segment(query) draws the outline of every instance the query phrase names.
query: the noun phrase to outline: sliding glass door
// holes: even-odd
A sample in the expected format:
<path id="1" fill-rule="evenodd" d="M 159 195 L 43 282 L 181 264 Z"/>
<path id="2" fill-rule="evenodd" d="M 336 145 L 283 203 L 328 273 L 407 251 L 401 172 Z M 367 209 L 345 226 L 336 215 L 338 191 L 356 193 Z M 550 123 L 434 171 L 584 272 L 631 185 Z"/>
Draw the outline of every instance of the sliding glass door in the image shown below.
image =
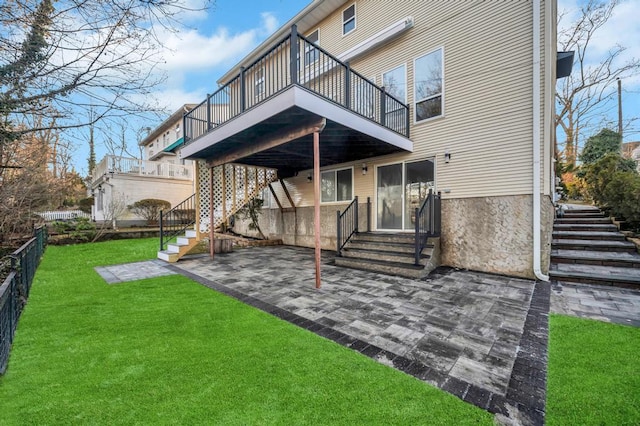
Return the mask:
<path id="1" fill-rule="evenodd" d="M 428 194 L 429 189 L 435 187 L 434 174 L 434 164 L 432 160 L 422 160 L 420 161 L 394 164 L 377 167 L 377 230 L 412 230 L 415 226 L 415 208 L 419 207 Z"/>

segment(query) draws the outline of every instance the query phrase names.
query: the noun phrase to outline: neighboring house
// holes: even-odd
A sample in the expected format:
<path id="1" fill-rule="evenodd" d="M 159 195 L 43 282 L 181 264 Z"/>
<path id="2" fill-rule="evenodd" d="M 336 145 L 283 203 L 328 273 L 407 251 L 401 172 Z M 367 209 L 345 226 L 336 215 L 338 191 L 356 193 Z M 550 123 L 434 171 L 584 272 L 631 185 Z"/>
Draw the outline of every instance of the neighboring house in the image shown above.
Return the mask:
<path id="1" fill-rule="evenodd" d="M 115 218 L 119 226 L 144 225 L 145 220 L 131 212 L 127 207 L 137 201 L 150 198 L 166 200 L 174 206 L 194 194 L 194 162 L 180 158 L 180 148 L 183 142 L 182 116 L 194 106 L 186 104 L 148 134 L 140 143 L 143 151 L 144 160 L 108 155 L 96 166 L 90 188 L 94 198 L 94 205 L 92 209 L 92 216 L 95 221 L 113 223 Z"/>
<path id="2" fill-rule="evenodd" d="M 553 217 L 553 117 L 556 64 L 556 0 L 521 2 L 425 2 L 314 0 L 217 81 L 221 88 L 184 116 L 185 140 L 181 155 L 197 161 L 199 197 L 199 224 L 201 236 L 229 217 L 245 200 L 269 187 L 269 199 L 260 221 L 263 233 L 289 244 L 312 247 L 315 243 L 314 214 L 319 206 L 321 248 L 336 250 L 337 229 L 336 210 L 342 211 L 358 196 L 360 232 L 366 227 L 368 210 L 371 230 L 376 234 L 391 233 L 413 235 L 416 227 L 415 208 L 422 205 L 430 189 L 441 192 L 441 265 L 545 280 L 548 267 Z M 314 158 L 320 163 L 319 182 L 314 179 Z M 259 174 L 262 178 L 247 190 L 246 184 Z M 314 154 L 314 140 L 319 134 L 318 157 Z M 316 183 L 320 205 L 314 203 Z"/>

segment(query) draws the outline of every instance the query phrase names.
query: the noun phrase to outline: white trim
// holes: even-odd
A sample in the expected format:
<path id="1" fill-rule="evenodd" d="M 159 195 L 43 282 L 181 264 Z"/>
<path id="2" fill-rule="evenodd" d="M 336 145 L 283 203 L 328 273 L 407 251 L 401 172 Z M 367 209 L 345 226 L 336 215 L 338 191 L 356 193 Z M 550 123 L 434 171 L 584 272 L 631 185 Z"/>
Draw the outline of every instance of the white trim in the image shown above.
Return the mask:
<path id="1" fill-rule="evenodd" d="M 541 188 L 540 184 L 541 174 L 541 159 L 540 152 L 541 144 L 540 137 L 541 139 L 540 127 L 541 123 L 540 102 L 540 89 L 541 77 L 540 73 L 541 57 L 540 28 L 541 14 L 540 10 L 541 0 L 533 0 L 532 4 L 533 10 L 533 56 L 532 60 L 533 76 L 533 94 L 532 92 L 533 111 L 533 202 L 533 271 L 536 278 L 542 281 L 549 281 L 549 276 L 544 274 L 541 269 L 541 201 Z"/>
<path id="2" fill-rule="evenodd" d="M 342 35 L 343 37 L 348 35 L 354 32 L 357 28 L 357 8 L 356 3 L 355 1 L 341 11 L 341 16 L 342 20 L 341 21 L 341 29 Z M 353 16 L 350 20 L 353 19 L 354 24 L 354 28 L 345 33 L 344 31 L 345 23 L 348 22 L 344 20 L 344 12 L 350 8 L 353 7 L 354 11 Z"/>
<path id="3" fill-rule="evenodd" d="M 228 138 L 246 129 L 280 113 L 294 106 L 313 112 L 317 115 L 360 132 L 370 135 L 376 135 L 377 139 L 406 151 L 413 152 L 413 144 L 412 140 L 365 118 L 334 103 L 297 86 L 291 86 L 282 92 L 262 102 L 241 114 L 218 126 L 212 131 L 199 137 L 188 144 L 182 147 L 182 157 L 186 159 L 196 159 L 199 152 Z"/>
<path id="4" fill-rule="evenodd" d="M 334 201 L 322 201 L 322 192 L 321 190 L 320 204 L 323 205 L 340 204 L 349 203 L 354 200 L 355 194 L 355 186 L 354 165 L 345 167 L 337 168 L 331 168 L 320 170 L 320 179 L 322 180 L 322 173 L 332 172 L 334 173 L 336 189 L 335 187 Z M 337 200 L 337 188 L 338 184 L 337 179 L 337 172 L 346 170 L 351 170 L 351 198 L 347 200 Z"/>
<path id="5" fill-rule="evenodd" d="M 356 45 L 355 46 L 336 56 L 341 62 L 347 62 L 390 40 L 394 37 L 413 27 L 414 22 L 413 17 L 408 16 L 382 30 Z"/>
<path id="6" fill-rule="evenodd" d="M 436 118 L 440 118 L 445 116 L 445 71 L 444 50 L 444 46 L 440 46 L 432 50 L 417 57 L 413 61 L 413 124 L 416 125 L 432 120 Z M 436 51 L 440 50 L 441 54 L 441 84 L 442 86 L 440 95 L 435 95 L 418 101 L 416 94 L 416 80 L 417 76 L 416 65 L 417 60 L 436 52 Z M 436 97 L 441 95 L 441 113 L 442 114 L 417 121 L 417 103 L 422 102 Z"/>
<path id="7" fill-rule="evenodd" d="M 373 223 L 372 230 L 384 232 L 403 232 L 410 233 L 415 231 L 411 229 L 405 229 L 405 197 L 405 185 L 406 172 L 405 165 L 409 163 L 414 163 L 424 161 L 431 161 L 433 165 L 433 171 L 434 193 L 437 193 L 437 156 L 436 155 L 415 159 L 396 161 L 374 164 L 374 178 L 372 212 L 374 217 L 372 219 Z M 378 219 L 377 215 L 378 209 L 378 168 L 398 164 L 402 165 L 402 193 L 401 197 L 402 203 L 402 209 L 401 228 L 399 229 L 378 228 Z"/>

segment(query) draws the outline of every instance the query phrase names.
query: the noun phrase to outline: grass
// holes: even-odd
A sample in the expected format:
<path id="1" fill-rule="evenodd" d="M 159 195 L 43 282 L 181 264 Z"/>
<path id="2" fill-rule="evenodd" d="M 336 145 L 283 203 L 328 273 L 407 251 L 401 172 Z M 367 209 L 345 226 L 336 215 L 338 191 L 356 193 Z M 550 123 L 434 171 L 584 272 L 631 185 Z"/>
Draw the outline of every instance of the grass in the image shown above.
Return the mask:
<path id="1" fill-rule="evenodd" d="M 640 425 L 640 329 L 632 327 L 557 315 L 550 315 L 550 333 L 547 402 L 547 425 Z"/>
<path id="2" fill-rule="evenodd" d="M 23 424 L 419 424 L 492 424 L 491 415 L 448 394 L 336 344 L 206 288 L 180 275 L 107 286 L 94 270 L 94 266 L 143 260 L 153 257 L 157 240 L 146 240 L 124 240 L 64 247 L 49 247 L 36 276 L 30 299 L 19 325 L 7 373 L 0 380 L 1 421 L 2 425 Z"/>

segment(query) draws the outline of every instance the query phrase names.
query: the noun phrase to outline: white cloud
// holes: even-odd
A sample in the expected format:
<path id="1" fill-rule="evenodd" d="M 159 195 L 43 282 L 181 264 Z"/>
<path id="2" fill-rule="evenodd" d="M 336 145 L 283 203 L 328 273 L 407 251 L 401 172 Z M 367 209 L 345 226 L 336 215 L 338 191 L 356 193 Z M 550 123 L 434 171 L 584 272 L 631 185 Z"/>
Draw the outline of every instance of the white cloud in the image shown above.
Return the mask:
<path id="1" fill-rule="evenodd" d="M 259 26 L 244 31 L 233 33 L 226 27 L 218 27 L 211 35 L 207 35 L 195 29 L 184 29 L 178 33 L 166 33 L 160 41 L 163 47 L 162 55 L 164 62 L 160 68 L 167 73 L 167 81 L 154 95 L 161 103 L 173 111 L 185 103 L 201 102 L 205 96 L 216 88 L 216 78 L 243 57 L 265 37 L 277 30 L 279 23 L 274 14 L 267 12 L 260 13 L 261 21 Z M 190 74 L 211 72 L 211 78 L 203 80 L 202 87 L 186 90 L 185 86 Z"/>
<path id="2" fill-rule="evenodd" d="M 220 27 L 211 35 L 207 36 L 194 29 L 186 30 L 179 33 L 168 33 L 165 38 L 161 40 L 164 48 L 165 70 L 171 72 L 195 71 L 229 63 L 238 60 L 252 48 L 256 46 L 260 38 L 273 32 L 278 26 L 277 18 L 273 14 L 266 12 L 261 14 L 261 23 L 260 27 L 233 34 L 226 27 Z"/>

